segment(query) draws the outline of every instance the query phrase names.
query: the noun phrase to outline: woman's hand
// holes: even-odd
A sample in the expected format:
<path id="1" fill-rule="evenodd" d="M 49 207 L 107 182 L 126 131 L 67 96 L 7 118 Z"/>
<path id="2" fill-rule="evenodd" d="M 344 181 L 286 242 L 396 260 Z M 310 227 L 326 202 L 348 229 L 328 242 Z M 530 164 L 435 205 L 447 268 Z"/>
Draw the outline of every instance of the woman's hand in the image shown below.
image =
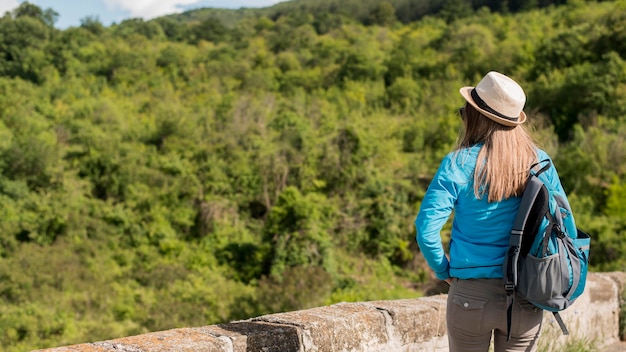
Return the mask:
<path id="1" fill-rule="evenodd" d="M 452 284 L 452 278 L 448 278 L 448 279 L 443 280 L 450 285 Z"/>

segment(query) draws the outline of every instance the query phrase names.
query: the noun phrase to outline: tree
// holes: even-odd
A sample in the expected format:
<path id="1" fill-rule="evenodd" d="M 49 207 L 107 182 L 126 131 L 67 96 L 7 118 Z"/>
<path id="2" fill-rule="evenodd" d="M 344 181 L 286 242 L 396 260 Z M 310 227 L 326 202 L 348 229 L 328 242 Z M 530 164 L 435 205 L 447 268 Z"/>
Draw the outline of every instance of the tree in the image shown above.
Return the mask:
<path id="1" fill-rule="evenodd" d="M 265 241 L 271 245 L 272 250 L 270 254 L 271 262 L 270 275 L 280 281 L 284 272 L 289 268 L 299 266 L 310 267 L 321 267 L 331 271 L 334 264 L 332 252 L 330 231 L 332 224 L 332 209 L 323 195 L 314 193 L 303 195 L 294 187 L 288 187 L 281 194 L 277 202 L 270 211 L 264 229 Z"/>
<path id="2" fill-rule="evenodd" d="M 163 31 L 158 22 L 152 21 L 147 22 L 140 18 L 134 18 L 122 21 L 119 25 L 113 26 L 112 29 L 114 34 L 124 38 L 128 38 L 132 35 L 136 34 L 141 35 L 150 40 L 157 40 L 161 39 L 165 37 Z"/>
<path id="3" fill-rule="evenodd" d="M 98 16 L 88 16 L 80 20 L 80 27 L 86 29 L 95 35 L 100 35 L 104 32 L 105 28 L 103 24 L 101 22 Z"/>
<path id="4" fill-rule="evenodd" d="M 370 13 L 367 24 L 372 25 L 387 26 L 391 26 L 397 21 L 395 13 L 396 11 L 392 4 L 388 2 L 379 2 Z"/>
<path id="5" fill-rule="evenodd" d="M 160 17 L 153 20 L 159 24 L 167 38 L 172 41 L 185 41 L 190 35 L 190 29 L 188 23 L 179 22 L 167 17 Z"/>
<path id="6" fill-rule="evenodd" d="M 191 31 L 193 34 L 193 42 L 196 43 L 201 40 L 217 43 L 228 40 L 229 31 L 219 19 L 210 17 L 203 20 L 199 23 L 191 27 Z"/>
<path id="7" fill-rule="evenodd" d="M 29 17 L 37 19 L 41 21 L 49 27 L 53 27 L 59 15 L 58 13 L 50 8 L 43 10 L 39 7 L 26 1 L 20 4 L 13 12 L 13 14 L 16 19 L 22 17 Z"/>
<path id="8" fill-rule="evenodd" d="M 44 76 L 43 69 L 48 63 L 48 58 L 45 50 L 53 33 L 53 29 L 36 17 L 21 15 L 14 19 L 6 16 L 0 19 L 0 50 L 3 54 L 0 57 L 0 75 L 12 77 L 19 77 L 37 83 L 41 82 Z M 34 8 L 32 6 L 24 6 L 28 9 Z"/>
<path id="9" fill-rule="evenodd" d="M 470 1 L 464 0 L 452 0 L 444 2 L 445 4 L 438 15 L 445 19 L 447 23 L 451 23 L 456 20 L 462 18 L 467 17 L 471 15 L 473 11 Z"/>

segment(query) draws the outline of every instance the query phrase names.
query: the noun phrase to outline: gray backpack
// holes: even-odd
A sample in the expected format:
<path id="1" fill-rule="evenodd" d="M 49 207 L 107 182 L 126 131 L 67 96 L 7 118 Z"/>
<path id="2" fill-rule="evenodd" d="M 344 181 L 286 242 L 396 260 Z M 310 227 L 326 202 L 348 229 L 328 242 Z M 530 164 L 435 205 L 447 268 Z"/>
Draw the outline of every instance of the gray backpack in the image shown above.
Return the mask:
<path id="1" fill-rule="evenodd" d="M 583 293 L 587 277 L 590 236 L 576 227 L 572 211 L 562 195 L 547 182 L 542 181 L 543 174 L 551 165 L 551 161 L 546 159 L 532 167 L 520 204 L 516 219 L 510 234 L 510 241 L 503 267 L 503 274 L 508 306 L 507 313 L 507 321 L 508 325 L 507 338 L 510 338 L 512 307 L 516 295 L 542 309 L 553 312 L 555 318 L 565 335 L 570 334 L 558 312 L 567 308 Z M 533 170 L 542 165 L 538 171 Z"/>

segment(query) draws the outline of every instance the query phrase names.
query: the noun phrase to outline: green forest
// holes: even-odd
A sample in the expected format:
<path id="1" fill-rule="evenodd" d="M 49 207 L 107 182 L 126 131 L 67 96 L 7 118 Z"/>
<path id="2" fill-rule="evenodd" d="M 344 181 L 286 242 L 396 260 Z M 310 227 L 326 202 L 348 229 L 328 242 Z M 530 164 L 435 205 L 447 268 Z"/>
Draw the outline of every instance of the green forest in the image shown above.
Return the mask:
<path id="1" fill-rule="evenodd" d="M 476 84 L 487 71 L 495 70 L 515 78 L 526 91 L 530 130 L 535 139 L 553 158 L 571 202 L 578 226 L 592 235 L 591 271 L 626 270 L 626 1 L 466 0 L 292 0 L 269 8 L 229 10 L 203 9 L 149 20 L 131 19 L 105 27 L 96 17 L 85 17 L 77 27 L 55 29 L 56 12 L 26 2 L 0 19 L 0 343 L 5 351 L 20 351 L 104 340 L 179 327 L 201 326 L 342 302 L 421 297 L 437 291 L 438 285 L 418 250 L 413 222 L 426 189 L 443 156 L 452 150 L 462 124 L 456 112 L 464 102 L 457 89 Z"/>

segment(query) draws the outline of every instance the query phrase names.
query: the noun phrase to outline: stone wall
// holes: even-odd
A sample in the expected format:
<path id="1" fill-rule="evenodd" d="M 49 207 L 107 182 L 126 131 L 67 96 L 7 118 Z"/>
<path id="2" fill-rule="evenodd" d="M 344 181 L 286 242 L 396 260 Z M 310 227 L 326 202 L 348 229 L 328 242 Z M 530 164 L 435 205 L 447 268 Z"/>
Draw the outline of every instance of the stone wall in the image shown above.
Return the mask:
<path id="1" fill-rule="evenodd" d="M 48 352 L 150 352 L 183 351 L 246 352 L 257 351 L 269 352 L 348 351 L 447 351 L 447 342 L 445 322 L 446 295 L 440 295 L 416 299 L 346 303 L 304 310 L 263 316 L 247 320 L 196 328 L 182 328 L 117 339 L 42 350 Z M 561 314 L 571 334 L 564 337 L 551 313 L 544 313 L 544 326 L 540 343 L 542 350 L 557 351 L 569 341 L 581 341 L 602 348 L 618 341 L 620 292 L 626 285 L 626 273 L 590 273 L 585 293 L 569 308 Z"/>

